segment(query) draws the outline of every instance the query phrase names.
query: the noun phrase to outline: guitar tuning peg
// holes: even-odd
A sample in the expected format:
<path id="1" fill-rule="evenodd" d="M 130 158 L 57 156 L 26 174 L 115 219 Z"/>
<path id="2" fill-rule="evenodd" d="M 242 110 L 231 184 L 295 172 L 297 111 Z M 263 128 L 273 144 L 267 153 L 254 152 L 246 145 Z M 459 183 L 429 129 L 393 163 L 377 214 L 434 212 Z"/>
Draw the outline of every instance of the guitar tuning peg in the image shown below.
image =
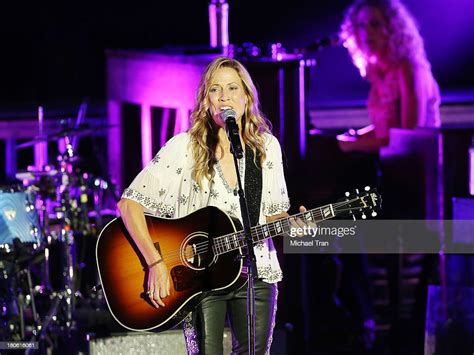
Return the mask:
<path id="1" fill-rule="evenodd" d="M 365 220 L 366 218 L 367 220 L 367 217 L 364 212 L 361 216 L 361 218 Z"/>
<path id="2" fill-rule="evenodd" d="M 365 191 L 369 191 L 370 190 L 370 186 L 365 186 L 364 190 L 365 188 Z"/>
<path id="3" fill-rule="evenodd" d="M 376 217 L 377 216 L 377 212 L 375 211 L 374 210 L 371 214 L 372 217 Z"/>
<path id="4" fill-rule="evenodd" d="M 356 221 L 356 216 L 353 214 L 352 213 L 353 220 Z"/>
<path id="5" fill-rule="evenodd" d="M 350 193 L 349 192 L 345 192 L 345 196 L 348 197 L 350 196 Z"/>
<path id="6" fill-rule="evenodd" d="M 359 195 L 359 189 L 357 189 L 355 190 L 357 195 Z"/>

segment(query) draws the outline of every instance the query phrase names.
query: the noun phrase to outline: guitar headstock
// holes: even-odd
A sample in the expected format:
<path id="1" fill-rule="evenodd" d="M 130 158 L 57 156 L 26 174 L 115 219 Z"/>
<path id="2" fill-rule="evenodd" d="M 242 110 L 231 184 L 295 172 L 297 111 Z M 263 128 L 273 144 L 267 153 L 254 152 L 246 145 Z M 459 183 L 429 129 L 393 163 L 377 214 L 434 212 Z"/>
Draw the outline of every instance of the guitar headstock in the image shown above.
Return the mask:
<path id="1" fill-rule="evenodd" d="M 367 215 L 370 215 L 372 217 L 376 217 L 378 212 L 381 208 L 382 201 L 381 197 L 377 192 L 376 188 L 372 188 L 367 186 L 362 190 L 356 189 L 354 193 L 346 192 L 345 199 L 341 199 L 340 205 L 344 210 L 351 214 L 354 220 L 356 220 L 356 215 L 360 215 L 360 218 L 367 219 Z"/>

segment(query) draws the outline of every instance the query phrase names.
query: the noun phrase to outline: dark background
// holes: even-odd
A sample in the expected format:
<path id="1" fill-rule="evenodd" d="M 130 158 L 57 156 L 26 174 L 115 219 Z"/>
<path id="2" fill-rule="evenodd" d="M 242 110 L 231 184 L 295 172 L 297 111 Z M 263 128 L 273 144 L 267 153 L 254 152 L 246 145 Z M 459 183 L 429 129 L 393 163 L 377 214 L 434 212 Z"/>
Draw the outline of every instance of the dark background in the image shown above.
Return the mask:
<path id="1" fill-rule="evenodd" d="M 83 2 L 48 4 L 42 2 L 31 4 L 3 5 L 0 17 L 0 31 L 2 39 L 0 103 L 42 103 L 80 100 L 84 98 L 103 100 L 105 96 L 105 63 L 104 49 L 109 48 L 139 48 L 156 49 L 166 46 L 207 45 L 209 41 L 208 0 L 191 1 L 158 1 L 146 3 L 118 2 Z M 337 32 L 345 9 L 350 1 L 302 1 L 292 2 L 229 0 L 229 32 L 230 42 L 237 45 L 252 41 L 265 51 L 270 43 L 281 42 L 288 51 L 308 45 L 316 38 L 328 36 Z M 473 64 L 474 60 L 474 7 L 471 0 L 406 0 L 406 4 L 417 19 L 435 75 L 444 93 L 464 91 L 474 88 Z M 365 99 L 367 87 L 352 64 L 344 47 L 325 49 L 315 54 L 319 65 L 313 69 L 309 100 L 310 107 L 334 101 Z"/>
<path id="2" fill-rule="evenodd" d="M 38 105 L 44 105 L 48 116 L 52 115 L 47 104 L 58 103 L 62 106 L 69 105 L 74 113 L 85 98 L 102 103 L 101 117 L 105 117 L 105 48 L 138 48 L 155 50 L 165 47 L 205 46 L 209 43 L 208 0 L 184 1 L 125 2 L 73 2 L 51 5 L 43 2 L 2 5 L 0 16 L 1 53 L 0 58 L 0 111 L 13 111 L 16 104 L 34 113 Z M 406 5 L 417 19 L 435 75 L 442 90 L 444 103 L 464 101 L 474 103 L 474 6 L 472 0 L 405 0 Z M 239 46 L 244 42 L 253 42 L 265 51 L 271 43 L 281 42 L 289 51 L 309 45 L 316 39 L 337 33 L 344 11 L 351 1 L 307 0 L 287 2 L 248 0 L 229 0 L 229 35 L 231 43 Z M 315 329 L 332 345 L 345 342 L 340 328 L 327 328 L 330 319 L 338 325 L 347 325 L 348 318 L 337 309 L 327 306 L 336 264 L 327 259 L 285 255 L 280 259 L 287 275 L 280 297 L 279 321 L 277 331 L 284 329 L 288 336 L 289 350 L 293 345 L 297 349 L 319 341 L 310 330 Z M 356 103 L 361 106 L 367 95 L 367 84 L 362 80 L 343 47 L 325 49 L 313 54 L 319 63 L 312 71 L 308 99 L 309 108 L 336 106 Z M 343 158 L 332 137 L 326 139 L 331 141 L 333 152 L 327 150 L 328 144 L 323 137 L 316 137 L 308 143 L 314 151 L 305 178 L 299 185 L 301 192 L 294 200 L 312 207 L 339 197 L 348 183 L 362 185 L 343 169 L 349 162 L 339 163 Z M 453 146 L 460 141 L 461 149 L 450 148 L 446 154 L 450 163 L 444 171 L 454 171 L 465 180 L 449 180 L 446 189 L 460 196 L 467 194 L 467 148 L 470 143 L 471 130 L 460 137 L 454 134 L 444 140 Z M 106 142 L 103 138 L 98 145 L 89 141 L 81 143 L 79 156 L 101 157 L 106 151 Z M 105 164 L 98 161 L 84 169 L 99 176 L 106 176 Z M 32 150 L 21 150 L 17 161 L 30 163 L 33 159 Z M 407 328 L 407 339 L 417 335 L 422 341 L 423 329 L 421 325 L 419 333 Z M 319 327 L 324 327 L 336 335 L 336 339 L 328 338 Z M 377 322 L 391 321 L 383 312 Z M 0 141 L 0 152 L 4 152 L 5 144 Z M 315 313 L 317 322 L 308 325 Z M 319 270 L 324 270 L 318 274 L 317 283 L 313 275 Z M 348 266 L 349 277 L 355 268 Z M 307 275 L 300 275 L 300 270 L 308 270 Z M 423 323 L 424 317 L 418 315 L 417 320 Z M 363 183 L 369 184 L 364 176 Z"/>

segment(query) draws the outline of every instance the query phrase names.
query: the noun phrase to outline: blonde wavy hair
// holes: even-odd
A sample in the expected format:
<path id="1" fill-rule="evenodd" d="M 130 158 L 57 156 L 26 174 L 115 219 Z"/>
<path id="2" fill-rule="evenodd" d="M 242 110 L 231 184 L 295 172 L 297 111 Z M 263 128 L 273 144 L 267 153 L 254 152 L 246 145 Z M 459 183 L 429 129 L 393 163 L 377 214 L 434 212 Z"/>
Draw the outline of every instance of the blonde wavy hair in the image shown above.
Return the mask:
<path id="1" fill-rule="evenodd" d="M 380 10 L 387 23 L 388 43 L 389 58 L 396 63 L 406 59 L 414 63 L 421 64 L 430 68 L 429 62 L 426 57 L 423 40 L 419 32 L 414 18 L 403 4 L 397 0 L 356 0 L 346 11 L 339 35 L 344 45 L 348 50 L 354 64 L 359 70 L 362 76 L 365 77 L 371 64 L 367 55 L 360 47 L 357 42 L 356 33 L 356 22 L 359 11 L 364 7 L 374 7 Z M 367 77 L 370 82 L 370 75 Z"/>
<path id="2" fill-rule="evenodd" d="M 213 166 L 217 162 L 216 155 L 216 149 L 218 142 L 218 128 L 213 119 L 209 107 L 209 101 L 208 97 L 211 81 L 216 71 L 222 68 L 230 68 L 235 69 L 243 84 L 243 87 L 247 100 L 244 114 L 241 121 L 242 137 L 245 145 L 249 146 L 253 150 L 255 159 L 258 157 L 260 166 L 266 157 L 264 144 L 265 144 L 264 133 L 271 133 L 271 125 L 261 111 L 257 91 L 248 72 L 242 64 L 236 60 L 225 57 L 219 57 L 212 61 L 205 70 L 201 78 L 197 92 L 196 103 L 191 115 L 191 127 L 188 132 L 191 138 L 191 146 L 195 163 L 193 174 L 193 178 L 200 186 L 203 178 L 211 180 L 213 176 Z"/>

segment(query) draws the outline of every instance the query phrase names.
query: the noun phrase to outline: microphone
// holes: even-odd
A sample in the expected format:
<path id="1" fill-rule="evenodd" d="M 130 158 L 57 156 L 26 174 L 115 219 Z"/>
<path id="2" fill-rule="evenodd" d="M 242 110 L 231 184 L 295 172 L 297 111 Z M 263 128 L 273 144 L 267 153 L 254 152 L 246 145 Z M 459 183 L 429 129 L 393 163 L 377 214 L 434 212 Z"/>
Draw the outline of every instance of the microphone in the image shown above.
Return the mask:
<path id="1" fill-rule="evenodd" d="M 225 124 L 225 129 L 229 139 L 231 147 L 232 152 L 237 159 L 241 159 L 243 156 L 243 151 L 239 133 L 239 129 L 236 120 L 236 112 L 232 109 L 226 109 L 221 113 L 221 117 Z"/>

